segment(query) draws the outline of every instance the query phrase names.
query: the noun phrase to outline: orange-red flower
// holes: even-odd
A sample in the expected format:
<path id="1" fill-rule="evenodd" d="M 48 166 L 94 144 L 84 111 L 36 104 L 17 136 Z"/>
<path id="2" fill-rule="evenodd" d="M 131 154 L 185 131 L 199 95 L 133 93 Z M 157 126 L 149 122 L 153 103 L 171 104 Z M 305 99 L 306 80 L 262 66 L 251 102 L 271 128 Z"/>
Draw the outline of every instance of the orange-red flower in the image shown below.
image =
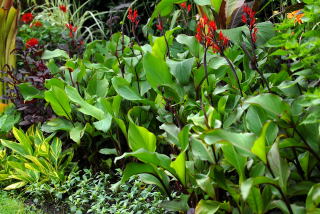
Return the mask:
<path id="1" fill-rule="evenodd" d="M 33 21 L 33 17 L 32 13 L 24 13 L 21 18 L 22 22 L 27 23 L 29 23 Z"/>
<path id="2" fill-rule="evenodd" d="M 298 24 L 302 24 L 303 22 L 301 18 L 305 15 L 304 14 L 301 10 L 298 10 L 294 11 L 290 13 L 287 14 L 287 18 L 290 19 L 296 19 L 293 21 L 300 23 Z"/>
<path id="3" fill-rule="evenodd" d="M 39 43 L 38 39 L 34 38 L 30 38 L 32 39 L 27 40 L 26 45 L 25 44 L 26 48 L 30 48 L 35 46 L 39 44 Z"/>
<path id="4" fill-rule="evenodd" d="M 42 22 L 38 21 L 33 22 L 30 26 L 31 28 L 34 27 L 42 27 L 43 26 Z"/>
<path id="5" fill-rule="evenodd" d="M 139 19 L 138 11 L 136 10 L 133 11 L 132 8 L 129 8 L 128 14 L 127 18 L 132 22 L 130 23 L 135 23 L 133 24 L 138 25 L 138 24 L 140 20 Z"/>
<path id="6" fill-rule="evenodd" d="M 66 13 L 67 11 L 67 7 L 64 5 L 60 5 L 59 8 L 62 12 Z"/>
<path id="7" fill-rule="evenodd" d="M 214 52 L 222 52 L 228 47 L 230 43 L 228 38 L 220 31 L 218 35 L 217 30 L 217 26 L 215 22 L 216 21 L 209 21 L 207 17 L 205 16 L 201 18 L 200 18 L 199 22 L 198 22 L 196 31 L 197 31 L 196 35 L 195 36 L 198 41 L 207 49 L 207 48 L 211 47 Z"/>

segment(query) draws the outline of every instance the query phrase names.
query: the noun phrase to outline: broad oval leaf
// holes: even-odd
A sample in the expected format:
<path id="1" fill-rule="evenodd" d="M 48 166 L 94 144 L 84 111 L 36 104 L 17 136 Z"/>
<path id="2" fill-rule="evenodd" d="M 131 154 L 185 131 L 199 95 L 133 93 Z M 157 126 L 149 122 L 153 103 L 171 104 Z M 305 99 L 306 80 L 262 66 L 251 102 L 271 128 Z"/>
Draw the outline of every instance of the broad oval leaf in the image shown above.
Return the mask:
<path id="1" fill-rule="evenodd" d="M 170 85 L 172 82 L 172 77 L 169 71 L 168 65 L 166 63 L 163 59 L 160 59 L 148 52 L 144 55 L 143 62 L 143 66 L 146 73 L 146 76 L 149 83 L 156 91 L 160 85 Z"/>

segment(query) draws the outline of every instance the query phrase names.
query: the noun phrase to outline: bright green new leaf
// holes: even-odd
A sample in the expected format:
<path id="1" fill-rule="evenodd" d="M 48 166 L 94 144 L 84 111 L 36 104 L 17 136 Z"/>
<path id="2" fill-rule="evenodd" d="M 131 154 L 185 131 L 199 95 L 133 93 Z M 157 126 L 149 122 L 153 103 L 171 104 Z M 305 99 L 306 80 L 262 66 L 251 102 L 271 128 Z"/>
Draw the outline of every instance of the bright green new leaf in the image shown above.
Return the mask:
<path id="1" fill-rule="evenodd" d="M 219 13 L 222 1 L 223 0 L 210 0 L 211 4 L 211 6 L 215 9 L 213 10 L 217 13 Z"/>
<path id="2" fill-rule="evenodd" d="M 134 123 L 130 122 L 128 133 L 128 139 L 129 147 L 130 147 L 132 151 L 136 151 L 139 149 L 146 149 L 147 151 L 154 152 L 156 151 L 156 137 L 153 133 L 149 131 L 145 128 L 140 126 L 135 125 Z"/>
<path id="3" fill-rule="evenodd" d="M 196 211 L 194 211 L 198 214 L 213 214 L 217 213 L 220 207 L 219 202 L 208 200 L 202 200 L 197 204 L 196 209 Z"/>
<path id="4" fill-rule="evenodd" d="M 184 186 L 186 183 L 186 156 L 185 152 L 181 152 L 177 157 L 175 161 L 173 161 L 170 165 L 174 170 L 175 168 L 176 174 L 177 174 L 180 181 Z"/>
<path id="5" fill-rule="evenodd" d="M 256 140 L 254 143 L 253 147 L 251 149 L 252 153 L 256 155 L 266 164 L 267 163 L 266 142 L 266 136 L 267 130 L 271 122 L 266 122 L 263 127 L 260 135 Z"/>

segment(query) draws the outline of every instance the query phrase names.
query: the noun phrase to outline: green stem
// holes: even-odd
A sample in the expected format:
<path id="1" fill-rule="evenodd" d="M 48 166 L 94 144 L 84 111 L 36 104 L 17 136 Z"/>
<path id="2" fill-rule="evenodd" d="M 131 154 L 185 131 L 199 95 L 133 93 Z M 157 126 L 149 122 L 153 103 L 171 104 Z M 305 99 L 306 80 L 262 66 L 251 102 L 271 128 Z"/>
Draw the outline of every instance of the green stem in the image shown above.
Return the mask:
<path id="1" fill-rule="evenodd" d="M 229 59 L 230 58 L 226 57 L 223 53 L 222 55 L 221 53 L 222 57 L 224 57 L 231 69 L 236 79 L 240 92 L 241 97 L 243 97 L 243 94 L 241 86 L 240 81 L 237 74 L 235 69 L 232 63 Z"/>

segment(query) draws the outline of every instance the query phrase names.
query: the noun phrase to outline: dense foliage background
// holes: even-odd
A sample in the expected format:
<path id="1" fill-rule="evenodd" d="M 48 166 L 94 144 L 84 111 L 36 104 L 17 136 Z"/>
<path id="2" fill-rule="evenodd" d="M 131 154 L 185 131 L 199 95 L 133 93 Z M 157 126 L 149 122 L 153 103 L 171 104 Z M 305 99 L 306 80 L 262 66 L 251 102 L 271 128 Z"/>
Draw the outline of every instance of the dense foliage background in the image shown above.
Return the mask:
<path id="1" fill-rule="evenodd" d="M 0 187 L 12 195 L 19 195 L 28 203 L 46 213 L 186 213 L 190 214 L 227 213 L 320 213 L 320 192 L 320 115 L 319 63 L 320 29 L 320 2 L 316 0 L 290 1 L 198 0 L 124 1 L 79 1 L 65 0 L 23 1 L 21 12 L 14 0 L 0 0 L 0 48 L 4 55 L 0 57 L 1 78 L 0 91 Z"/>

